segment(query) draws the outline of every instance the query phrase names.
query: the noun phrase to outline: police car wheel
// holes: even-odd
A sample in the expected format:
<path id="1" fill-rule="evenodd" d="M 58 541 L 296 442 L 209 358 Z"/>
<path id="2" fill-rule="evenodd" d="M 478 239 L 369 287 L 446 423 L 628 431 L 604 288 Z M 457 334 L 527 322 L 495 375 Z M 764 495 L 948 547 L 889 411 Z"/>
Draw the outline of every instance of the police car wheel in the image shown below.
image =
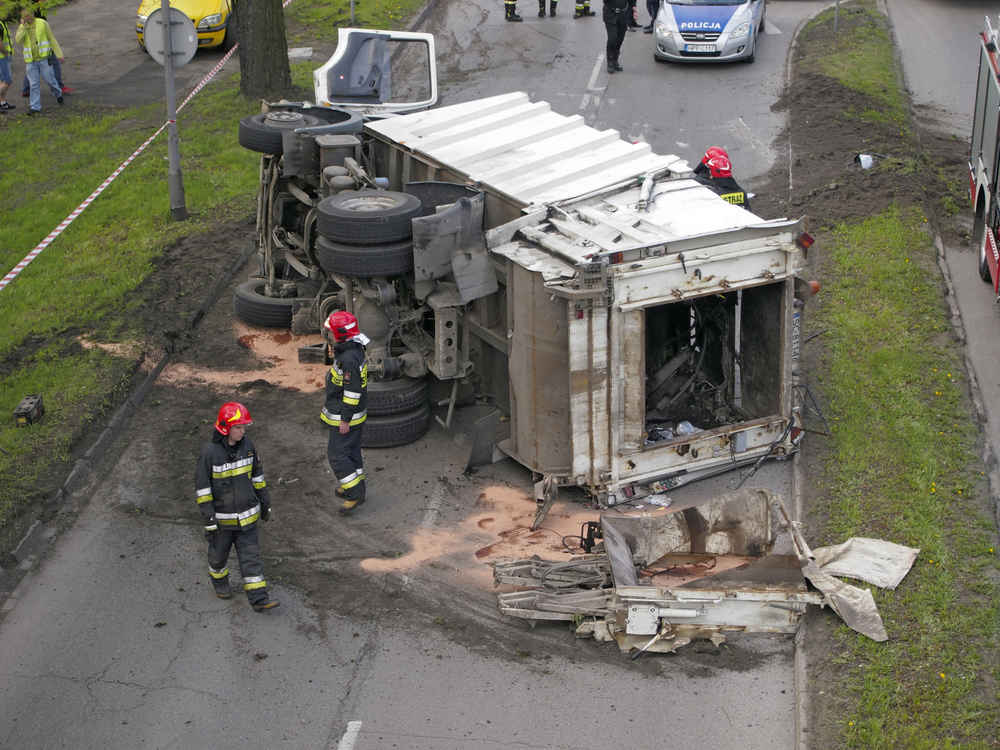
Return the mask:
<path id="1" fill-rule="evenodd" d="M 238 134 L 239 144 L 252 151 L 273 155 L 283 154 L 282 135 L 283 131 L 316 126 L 324 123 L 319 118 L 295 112 L 281 111 L 251 115 L 240 120 Z"/>
<path id="2" fill-rule="evenodd" d="M 411 443 L 421 438 L 427 433 L 430 423 L 430 409 L 428 403 L 410 411 L 392 415 L 380 416 L 369 416 L 364 423 L 361 441 L 362 448 L 386 448 Z"/>

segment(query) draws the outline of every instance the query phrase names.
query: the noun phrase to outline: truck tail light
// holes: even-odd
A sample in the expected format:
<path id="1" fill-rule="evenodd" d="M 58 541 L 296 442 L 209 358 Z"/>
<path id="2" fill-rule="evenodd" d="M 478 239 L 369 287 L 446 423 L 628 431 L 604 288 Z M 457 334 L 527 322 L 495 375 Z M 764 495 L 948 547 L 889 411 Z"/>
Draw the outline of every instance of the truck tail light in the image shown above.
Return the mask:
<path id="1" fill-rule="evenodd" d="M 815 241 L 813 237 L 807 232 L 802 232 L 795 240 L 795 244 L 804 251 L 807 251 Z"/>

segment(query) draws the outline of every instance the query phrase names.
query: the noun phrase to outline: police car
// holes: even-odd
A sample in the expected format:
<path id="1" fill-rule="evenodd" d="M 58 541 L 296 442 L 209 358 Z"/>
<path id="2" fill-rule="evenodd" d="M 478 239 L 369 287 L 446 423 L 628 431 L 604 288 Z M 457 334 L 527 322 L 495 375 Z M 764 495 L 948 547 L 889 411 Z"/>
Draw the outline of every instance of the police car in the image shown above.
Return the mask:
<path id="1" fill-rule="evenodd" d="M 740 60 L 750 63 L 754 62 L 758 33 L 764 24 L 765 0 L 662 0 L 653 28 L 655 41 L 654 57 L 660 61 L 727 62 Z"/>

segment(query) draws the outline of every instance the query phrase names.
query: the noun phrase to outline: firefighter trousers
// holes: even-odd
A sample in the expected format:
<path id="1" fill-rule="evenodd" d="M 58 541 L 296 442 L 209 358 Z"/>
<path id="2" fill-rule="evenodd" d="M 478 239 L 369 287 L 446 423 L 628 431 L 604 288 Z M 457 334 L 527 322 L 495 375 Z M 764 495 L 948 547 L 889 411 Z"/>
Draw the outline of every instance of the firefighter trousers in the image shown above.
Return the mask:
<path id="1" fill-rule="evenodd" d="M 237 555 L 244 584 L 244 589 L 250 603 L 254 604 L 268 599 L 266 584 L 263 573 L 263 559 L 259 544 L 258 523 L 244 529 L 220 527 L 216 535 L 209 541 L 208 552 L 208 563 L 213 585 L 217 589 L 228 583 L 229 572 L 227 563 L 231 549 L 235 545 Z"/>
<path id="2" fill-rule="evenodd" d="M 365 496 L 365 478 L 361 453 L 362 425 L 352 426 L 348 433 L 342 435 L 336 426 L 329 426 L 328 458 L 331 467 L 340 486 L 344 491 L 346 500 L 358 500 Z"/>

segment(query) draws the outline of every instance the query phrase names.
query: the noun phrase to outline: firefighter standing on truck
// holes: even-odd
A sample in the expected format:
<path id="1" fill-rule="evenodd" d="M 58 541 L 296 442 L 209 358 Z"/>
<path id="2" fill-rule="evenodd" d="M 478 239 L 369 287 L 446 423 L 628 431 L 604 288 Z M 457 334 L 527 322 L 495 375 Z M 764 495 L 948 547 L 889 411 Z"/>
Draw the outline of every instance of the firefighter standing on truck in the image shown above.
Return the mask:
<path id="1" fill-rule="evenodd" d="M 731 164 L 727 153 L 722 147 L 711 147 L 707 151 L 701 162 L 693 171 L 697 181 L 709 187 L 729 203 L 740 206 L 750 211 L 749 199 L 746 193 L 732 177 Z M 705 172 L 709 172 L 709 177 L 704 176 Z"/>
<path id="2" fill-rule="evenodd" d="M 336 311 L 324 322 L 324 335 L 334 340 L 334 361 L 325 378 L 326 399 L 320 418 L 329 426 L 328 459 L 339 484 L 335 493 L 345 500 L 337 512 L 341 515 L 349 515 L 365 502 L 365 478 L 361 453 L 362 430 L 366 417 L 368 372 L 365 347 L 370 340 L 359 331 L 355 315 L 345 311 Z"/>
<path id="3" fill-rule="evenodd" d="M 246 594 L 253 609 L 259 612 L 277 607 L 280 602 L 269 599 L 263 572 L 263 560 L 259 544 L 257 520 L 266 522 L 270 517 L 271 503 L 259 456 L 252 441 L 245 434 L 245 428 L 253 423 L 246 406 L 229 401 L 219 409 L 212 440 L 200 451 L 195 474 L 195 484 L 197 500 L 205 522 L 205 535 L 208 540 L 208 559 L 210 575 L 216 595 L 224 600 L 232 597 L 227 562 L 231 549 L 235 545 Z"/>

